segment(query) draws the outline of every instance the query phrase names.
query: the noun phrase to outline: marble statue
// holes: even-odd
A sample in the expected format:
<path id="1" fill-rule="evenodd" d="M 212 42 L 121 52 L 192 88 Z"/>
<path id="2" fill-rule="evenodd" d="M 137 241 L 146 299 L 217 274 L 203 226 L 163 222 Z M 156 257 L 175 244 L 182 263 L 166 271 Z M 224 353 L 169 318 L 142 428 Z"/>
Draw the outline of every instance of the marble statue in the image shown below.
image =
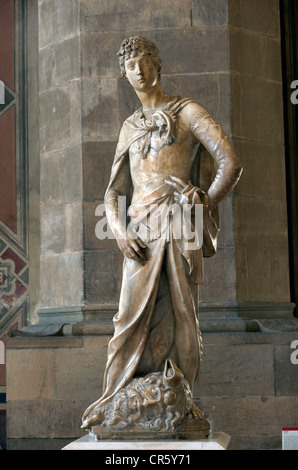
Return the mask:
<path id="1" fill-rule="evenodd" d="M 159 430 L 173 429 L 184 419 L 203 420 L 203 413 L 193 402 L 193 388 L 198 375 L 202 353 L 202 341 L 199 328 L 198 305 L 198 289 L 203 280 L 203 257 L 210 257 L 216 253 L 219 229 L 218 204 L 234 189 L 243 171 L 226 135 L 199 103 L 189 98 L 167 95 L 160 83 L 161 62 L 158 48 L 149 40 L 136 36 L 122 42 L 118 53 L 121 72 L 134 89 L 142 106 L 125 121 L 121 129 L 110 179 L 105 196 L 106 211 L 109 224 L 124 258 L 122 286 L 118 311 L 114 318 L 114 334 L 109 344 L 102 396 L 88 407 L 82 418 L 82 428 L 91 430 L 95 426 L 122 429 L 134 426 Z M 201 236 L 194 243 L 190 242 L 184 221 L 180 237 L 174 235 L 175 210 L 187 207 L 192 236 L 201 228 Z M 196 208 L 200 208 L 201 225 L 195 222 Z"/>

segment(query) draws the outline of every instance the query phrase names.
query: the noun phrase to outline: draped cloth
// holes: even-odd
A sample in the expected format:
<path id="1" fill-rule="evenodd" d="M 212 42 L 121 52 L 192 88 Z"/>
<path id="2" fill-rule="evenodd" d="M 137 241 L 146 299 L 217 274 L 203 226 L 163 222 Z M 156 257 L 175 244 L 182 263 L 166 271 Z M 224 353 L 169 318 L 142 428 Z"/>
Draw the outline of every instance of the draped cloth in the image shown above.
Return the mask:
<path id="1" fill-rule="evenodd" d="M 116 393 L 130 382 L 134 376 L 162 370 L 164 362 L 167 358 L 172 358 L 184 375 L 192 390 L 198 373 L 202 350 L 202 346 L 198 322 L 198 286 L 202 281 L 202 256 L 211 256 L 215 253 L 219 228 L 217 211 L 204 213 L 203 246 L 198 249 L 190 249 L 183 239 L 174 239 L 170 216 L 166 211 L 161 226 L 166 229 L 166 234 L 162 233 L 163 229 L 152 231 L 144 222 L 148 212 L 154 217 L 152 203 L 160 211 L 160 207 L 168 207 L 172 201 L 172 195 L 169 191 L 169 187 L 162 179 L 158 185 L 155 179 L 154 190 L 148 193 L 148 202 L 143 198 L 141 206 L 134 200 L 127 211 L 131 221 L 130 226 L 146 244 L 147 261 L 143 267 L 132 259 L 124 258 L 122 285 L 118 311 L 114 318 L 114 335 L 109 344 L 102 396 L 86 409 L 83 417 L 92 423 L 92 419 L 100 414 L 100 409 L 108 404 Z M 112 229 L 119 216 L 117 200 L 119 194 L 117 186 L 120 179 L 126 196 L 130 201 L 132 185 L 128 162 L 130 146 L 137 141 L 143 158 L 147 158 L 153 133 L 158 131 L 160 139 L 170 145 L 174 138 L 174 127 L 176 116 L 190 100 L 177 97 L 164 110 L 154 113 L 151 120 L 146 120 L 140 109 L 126 120 L 121 131 L 105 199 L 108 219 Z M 214 168 L 207 153 L 198 153 L 197 157 L 202 163 L 197 165 L 195 178 L 202 185 L 202 189 L 207 190 L 211 183 L 214 175 Z M 199 187 L 191 184 L 184 189 L 184 194 L 193 209 L 201 203 Z"/>

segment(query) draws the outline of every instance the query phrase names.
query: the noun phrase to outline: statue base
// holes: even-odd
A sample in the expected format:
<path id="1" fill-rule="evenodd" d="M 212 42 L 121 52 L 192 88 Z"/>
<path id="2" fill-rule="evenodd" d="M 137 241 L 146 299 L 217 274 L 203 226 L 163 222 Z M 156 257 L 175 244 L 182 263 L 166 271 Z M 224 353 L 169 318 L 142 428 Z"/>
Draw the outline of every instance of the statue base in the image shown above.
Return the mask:
<path id="1" fill-rule="evenodd" d="M 89 432 L 90 437 L 97 441 L 104 440 L 161 440 L 194 440 L 207 439 L 210 434 L 210 422 L 205 418 L 196 420 L 192 418 L 185 418 L 177 427 L 174 431 L 153 431 L 147 430 L 142 427 L 135 426 L 129 429 L 124 429 L 118 430 L 100 426 L 93 426 Z"/>
<path id="2" fill-rule="evenodd" d="M 121 450 L 142 451 L 160 450 L 171 451 L 182 451 L 217 450 L 227 450 L 230 442 L 230 436 L 222 432 L 218 432 L 205 439 L 189 440 L 170 440 L 172 439 L 161 440 L 157 439 L 153 440 L 142 440 L 135 438 L 135 440 L 120 440 L 116 441 L 112 440 L 97 440 L 89 434 L 78 439 L 65 446 L 62 450 L 99 450 L 107 452 L 116 450 L 121 451 Z"/>

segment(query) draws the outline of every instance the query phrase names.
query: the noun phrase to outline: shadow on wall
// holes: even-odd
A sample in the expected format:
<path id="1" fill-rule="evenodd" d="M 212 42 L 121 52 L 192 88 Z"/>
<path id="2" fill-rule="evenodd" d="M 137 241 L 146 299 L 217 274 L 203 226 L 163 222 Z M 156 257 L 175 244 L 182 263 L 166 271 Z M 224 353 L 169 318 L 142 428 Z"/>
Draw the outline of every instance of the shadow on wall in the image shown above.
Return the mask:
<path id="1" fill-rule="evenodd" d="M 6 448 L 6 411 L 4 410 L 0 410 L 0 450 L 5 450 Z"/>

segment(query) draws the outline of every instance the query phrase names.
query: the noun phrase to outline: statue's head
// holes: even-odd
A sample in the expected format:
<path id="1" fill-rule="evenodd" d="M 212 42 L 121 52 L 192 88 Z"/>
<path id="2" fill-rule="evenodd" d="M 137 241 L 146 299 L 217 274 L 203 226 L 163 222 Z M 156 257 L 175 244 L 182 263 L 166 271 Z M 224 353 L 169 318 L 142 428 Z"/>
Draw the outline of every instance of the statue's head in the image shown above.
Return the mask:
<path id="1" fill-rule="evenodd" d="M 135 36 L 128 39 L 126 39 L 122 42 L 119 50 L 117 55 L 119 56 L 119 63 L 122 77 L 126 77 L 125 61 L 139 56 L 149 56 L 151 59 L 157 71 L 158 75 L 158 79 L 160 82 L 161 61 L 158 48 L 154 43 L 147 39 L 139 36 Z"/>

